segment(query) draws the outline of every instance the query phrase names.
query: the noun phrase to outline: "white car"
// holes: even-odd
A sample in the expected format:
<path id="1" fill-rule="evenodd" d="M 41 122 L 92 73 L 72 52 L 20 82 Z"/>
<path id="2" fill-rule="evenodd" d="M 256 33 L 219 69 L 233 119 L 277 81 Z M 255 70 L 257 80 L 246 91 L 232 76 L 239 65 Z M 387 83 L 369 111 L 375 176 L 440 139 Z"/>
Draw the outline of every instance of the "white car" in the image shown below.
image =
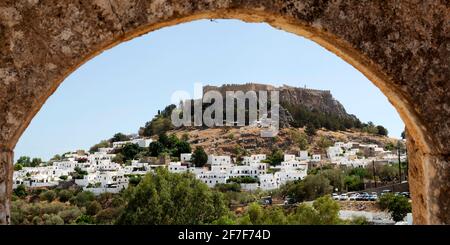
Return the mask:
<path id="1" fill-rule="evenodd" d="M 344 201 L 348 200 L 348 198 L 349 198 L 347 194 L 342 194 L 339 196 L 339 200 Z"/>
<path id="2" fill-rule="evenodd" d="M 358 199 L 359 195 L 358 193 L 356 193 L 352 194 L 349 198 L 349 200 L 357 201 L 356 200 Z"/>
<path id="3" fill-rule="evenodd" d="M 336 193 L 333 193 L 332 196 L 333 200 L 340 200 L 340 196 Z"/>

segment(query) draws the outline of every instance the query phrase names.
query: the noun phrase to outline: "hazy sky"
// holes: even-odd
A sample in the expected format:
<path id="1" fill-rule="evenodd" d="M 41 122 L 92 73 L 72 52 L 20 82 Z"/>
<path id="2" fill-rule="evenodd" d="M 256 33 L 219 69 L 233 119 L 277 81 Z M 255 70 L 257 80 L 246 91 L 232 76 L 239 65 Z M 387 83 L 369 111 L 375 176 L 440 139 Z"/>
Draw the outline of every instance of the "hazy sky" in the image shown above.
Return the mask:
<path id="1" fill-rule="evenodd" d="M 254 82 L 278 85 L 284 84 L 312 88 L 331 90 L 333 96 L 341 102 L 349 113 L 354 114 L 365 122 L 369 121 L 386 126 L 391 136 L 398 137 L 403 130 L 404 125 L 398 114 L 382 93 L 357 70 L 336 56 L 310 40 L 273 28 L 266 24 L 251 24 L 233 20 L 218 20 L 214 22 L 205 20 L 192 22 L 162 29 L 132 40 L 106 51 L 88 62 L 69 76 L 43 106 L 21 138 L 16 147 L 16 159 L 20 156 L 25 155 L 47 159 L 54 155 L 77 149 L 86 149 L 103 139 L 110 138 L 115 132 L 134 133 L 160 109 L 169 104 L 172 93 L 177 90 L 185 90 L 193 93 L 193 83 L 220 85 L 224 83 L 241 83 Z"/>

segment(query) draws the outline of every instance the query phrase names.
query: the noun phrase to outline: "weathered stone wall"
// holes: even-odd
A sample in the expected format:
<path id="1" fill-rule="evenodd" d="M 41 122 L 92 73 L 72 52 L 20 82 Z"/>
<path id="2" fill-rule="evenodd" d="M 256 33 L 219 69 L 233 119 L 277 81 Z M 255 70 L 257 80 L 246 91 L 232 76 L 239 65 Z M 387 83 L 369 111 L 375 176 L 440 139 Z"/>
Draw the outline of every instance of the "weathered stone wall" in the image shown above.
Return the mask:
<path id="1" fill-rule="evenodd" d="M 387 96 L 405 122 L 416 149 L 415 164 L 422 178 L 412 178 L 419 183 L 411 183 L 414 187 L 434 176 L 428 187 L 433 188 L 433 193 L 423 193 L 431 189 L 413 192 L 424 197 L 424 209 L 428 210 L 428 215 L 416 222 L 423 223 L 450 223 L 449 215 L 442 214 L 449 197 L 444 191 L 448 182 L 450 147 L 450 119 L 450 73 L 449 69 L 450 37 L 450 9 L 448 1 L 442 0 L 367 1 L 351 0 L 346 1 L 302 0 L 104 0 L 83 1 L 33 0 L 0 0 L 0 149 L 12 150 L 23 132 L 33 117 L 66 76 L 95 55 L 119 43 L 159 28 L 202 18 L 234 18 L 246 21 L 266 22 L 274 26 L 306 37 L 318 43 L 341 57 L 363 73 Z M 5 222 L 5 215 L 1 215 L 0 221 Z M 421 217 L 416 210 L 414 217 Z M 8 199 L 1 196 L 3 202 Z"/>
<path id="2" fill-rule="evenodd" d="M 0 150 L 0 224 L 9 224 L 10 220 L 10 212 L 11 202 L 10 198 L 12 193 L 12 189 L 13 183 L 12 184 L 13 164 L 12 166 L 13 158 L 13 152 L 8 150 L 4 151 Z"/>

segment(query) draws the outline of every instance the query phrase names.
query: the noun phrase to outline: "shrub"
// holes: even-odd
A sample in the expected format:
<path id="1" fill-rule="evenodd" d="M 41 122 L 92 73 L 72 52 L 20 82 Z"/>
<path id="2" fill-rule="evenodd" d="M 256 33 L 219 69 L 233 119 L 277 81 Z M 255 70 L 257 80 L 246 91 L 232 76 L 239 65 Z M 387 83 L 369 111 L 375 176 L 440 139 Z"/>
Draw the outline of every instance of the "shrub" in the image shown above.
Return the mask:
<path id="1" fill-rule="evenodd" d="M 88 191 L 82 191 L 77 194 L 74 199 L 71 199 L 71 203 L 73 200 L 73 204 L 74 204 L 80 207 L 84 207 L 90 202 L 96 199 L 93 193 Z"/>
<path id="2" fill-rule="evenodd" d="M 22 198 L 28 195 L 27 189 L 26 189 L 25 185 L 22 184 L 18 186 L 17 187 L 14 191 L 14 193 L 17 197 Z"/>
<path id="3" fill-rule="evenodd" d="M 51 202 L 56 199 L 57 195 L 56 194 L 53 190 L 50 190 L 46 191 L 40 194 L 40 199 L 43 201 Z"/>
<path id="4" fill-rule="evenodd" d="M 89 203 L 86 207 L 86 214 L 89 215 L 93 216 L 97 214 L 102 208 L 102 207 L 99 202 L 95 201 L 93 201 Z"/>
<path id="5" fill-rule="evenodd" d="M 400 195 L 395 195 L 390 193 L 386 193 L 388 194 L 385 194 L 380 197 L 378 202 L 381 209 L 385 210 L 387 209 L 390 213 L 394 221 L 399 222 L 397 221 L 402 221 L 407 214 L 407 213 L 411 212 L 411 205 L 409 202 L 408 198 L 405 197 Z"/>
<path id="6" fill-rule="evenodd" d="M 52 215 L 45 214 L 43 217 L 45 226 L 46 225 L 63 225 L 64 223 L 63 219 L 57 215 L 52 214 Z"/>
<path id="7" fill-rule="evenodd" d="M 78 217 L 82 215 L 82 213 L 80 209 L 77 207 L 73 207 L 73 206 L 69 208 L 62 211 L 58 214 L 64 221 L 67 224 L 73 223 Z"/>
<path id="8" fill-rule="evenodd" d="M 191 224 L 207 224 L 212 222 L 226 213 L 227 209 L 223 195 L 219 192 L 209 189 L 206 184 L 197 179 L 191 174 L 175 174 L 171 173 L 166 169 L 160 168 L 154 173 L 149 173 L 144 177 L 139 185 L 132 189 L 132 193 L 127 198 L 127 204 L 117 223 L 122 224 L 182 224 L 186 225 Z"/>
<path id="9" fill-rule="evenodd" d="M 71 191 L 67 190 L 63 190 L 59 191 L 58 195 L 59 201 L 64 203 L 70 200 L 70 199 L 73 195 Z"/>

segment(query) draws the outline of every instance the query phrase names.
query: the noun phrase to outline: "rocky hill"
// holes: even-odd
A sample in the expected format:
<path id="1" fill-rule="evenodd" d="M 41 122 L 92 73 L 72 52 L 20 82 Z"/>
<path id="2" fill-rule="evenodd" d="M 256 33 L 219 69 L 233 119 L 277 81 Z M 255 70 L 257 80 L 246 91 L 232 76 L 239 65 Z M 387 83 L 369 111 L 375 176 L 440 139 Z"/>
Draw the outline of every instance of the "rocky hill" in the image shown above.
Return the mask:
<path id="1" fill-rule="evenodd" d="M 329 141 L 352 141 L 376 143 L 383 146 L 391 140 L 386 137 L 388 131 L 380 125 L 376 126 L 372 123 L 363 123 L 355 116 L 347 113 L 343 105 L 333 97 L 330 91 L 310 89 L 287 86 L 276 87 L 271 85 L 252 83 L 246 84 L 228 84 L 221 86 L 204 86 L 203 94 L 212 90 L 220 92 L 224 99 L 227 91 L 240 91 L 244 92 L 253 91 L 279 91 L 280 107 L 280 131 L 277 137 L 271 138 L 260 137 L 260 129 L 248 126 L 242 127 L 221 127 L 217 128 L 195 127 L 186 127 L 174 128 L 169 117 L 176 105 L 169 105 L 138 131 L 140 135 L 154 137 L 164 132 L 175 133 L 180 137 L 184 134 L 188 134 L 191 143 L 195 146 L 203 146 L 208 152 L 218 154 L 226 153 L 232 155 L 242 150 L 251 153 L 269 153 L 273 148 L 278 148 L 287 152 L 297 153 L 300 148 L 309 148 L 310 152 L 323 153 L 325 148 L 322 138 L 326 138 Z M 314 137 L 308 136 L 303 132 L 307 129 L 311 132 L 318 130 Z M 204 103 L 203 108 L 207 108 Z"/>
<path id="2" fill-rule="evenodd" d="M 396 144 L 396 140 L 388 137 L 370 134 L 368 133 L 350 130 L 342 131 L 318 130 L 315 136 L 307 136 L 304 128 L 282 128 L 275 138 L 260 137 L 260 128 L 248 127 L 225 127 L 223 128 L 191 129 L 180 129 L 169 131 L 168 134 L 174 133 L 180 138 L 188 136 L 189 141 L 194 149 L 197 146 L 202 146 L 208 154 L 225 154 L 235 156 L 245 154 L 243 155 L 262 153 L 268 154 L 274 149 L 279 149 L 287 153 L 298 154 L 300 149 L 308 150 L 310 153 L 321 154 L 326 154 L 326 147 L 337 141 L 347 142 L 352 141 L 364 143 L 374 143 L 383 147 L 390 143 Z M 307 140 L 302 143 L 302 139 Z"/>
<path id="3" fill-rule="evenodd" d="M 312 123 L 317 128 L 324 128 L 332 130 L 356 128 L 361 128 L 361 123 L 357 117 L 347 113 L 343 105 L 333 97 L 330 91 L 326 90 L 309 89 L 284 85 L 280 87 L 276 87 L 271 85 L 254 83 L 248 83 L 246 84 L 227 84 L 220 86 L 214 86 L 208 85 L 203 87 L 203 94 L 212 91 L 218 91 L 225 100 L 226 96 L 226 92 L 234 92 L 241 91 L 245 93 L 253 90 L 259 97 L 259 91 L 267 91 L 268 98 L 270 98 L 270 92 L 275 91 L 279 91 L 279 98 L 280 108 L 279 112 L 280 118 L 280 127 L 284 128 L 289 126 L 302 127 Z"/>
<path id="4" fill-rule="evenodd" d="M 203 87 L 203 94 L 209 91 L 219 91 L 225 99 L 225 91 L 243 91 L 244 93 L 250 91 L 279 91 L 280 105 L 303 106 L 312 111 L 313 110 L 319 111 L 323 113 L 335 115 L 339 117 L 348 118 L 352 117 L 351 115 L 347 114 L 343 105 L 333 97 L 330 91 L 326 90 L 306 89 L 308 88 L 295 87 L 284 85 L 280 87 L 276 87 L 271 85 L 254 83 L 249 83 L 245 84 L 228 84 L 220 86 L 212 86 L 208 85 Z"/>

